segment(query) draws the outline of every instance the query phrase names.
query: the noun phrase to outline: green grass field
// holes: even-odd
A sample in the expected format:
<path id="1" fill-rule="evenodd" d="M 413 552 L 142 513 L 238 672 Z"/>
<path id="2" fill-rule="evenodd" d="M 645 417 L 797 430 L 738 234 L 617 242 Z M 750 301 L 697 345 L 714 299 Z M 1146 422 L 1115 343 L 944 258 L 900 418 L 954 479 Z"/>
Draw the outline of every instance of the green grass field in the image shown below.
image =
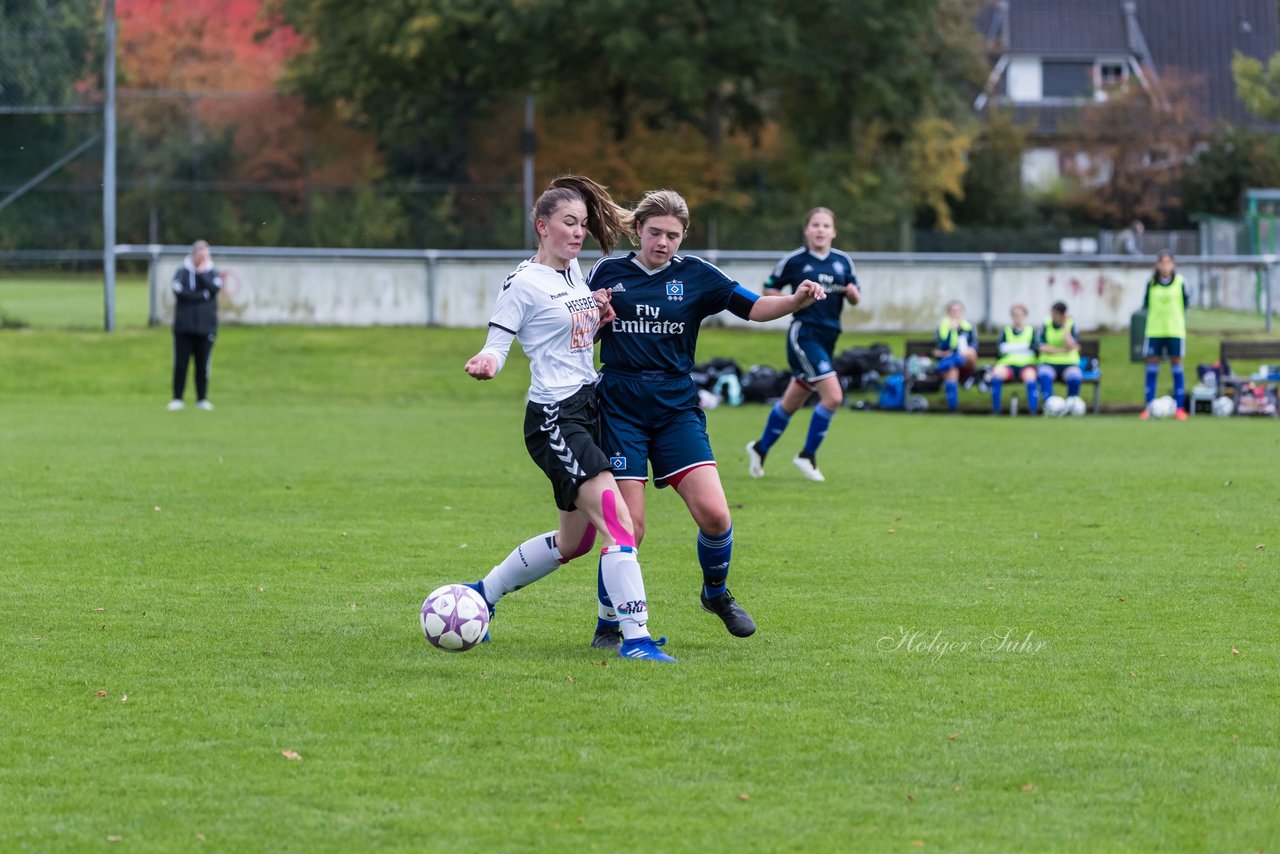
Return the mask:
<path id="1" fill-rule="evenodd" d="M 460 368 L 483 338 L 478 330 L 225 328 L 215 351 L 214 412 L 166 412 L 169 331 L 136 327 L 111 334 L 26 330 L 0 332 L 0 508 L 7 624 L 0 641 L 0 849 L 178 851 L 542 850 L 767 851 L 1253 851 L 1280 846 L 1280 652 L 1276 632 L 1280 428 L 1269 418 L 1142 423 L 1132 416 L 1054 420 L 841 412 L 820 455 L 828 483 L 811 485 L 789 466 L 807 418 L 785 435 L 760 482 L 746 476 L 742 447 L 763 425 L 764 407 L 719 408 L 708 415 L 737 529 L 731 586 L 762 626 L 752 639 L 734 639 L 698 608 L 693 526 L 674 494 L 650 492 L 649 535 L 641 551 L 655 630 L 668 635 L 676 666 L 617 661 L 587 647 L 594 623 L 594 562 L 583 558 L 499 605 L 492 643 L 460 656 L 438 652 L 421 638 L 416 611 L 435 585 L 478 577 L 520 540 L 555 526 L 548 487 L 522 450 L 520 423 L 527 369 L 517 356 L 496 383 L 470 382 Z M 782 346 L 777 336 L 707 331 L 702 352 L 753 362 Z"/>

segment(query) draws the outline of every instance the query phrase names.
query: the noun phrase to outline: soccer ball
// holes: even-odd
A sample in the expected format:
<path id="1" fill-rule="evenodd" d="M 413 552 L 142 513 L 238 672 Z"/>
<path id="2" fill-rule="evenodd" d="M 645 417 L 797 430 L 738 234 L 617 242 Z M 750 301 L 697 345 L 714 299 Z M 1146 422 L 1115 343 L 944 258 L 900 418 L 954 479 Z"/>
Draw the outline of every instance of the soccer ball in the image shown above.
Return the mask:
<path id="1" fill-rule="evenodd" d="M 1235 410 L 1235 404 L 1233 399 L 1228 396 L 1224 395 L 1216 398 L 1212 404 L 1212 409 L 1213 415 L 1220 417 L 1228 417 L 1233 415 Z"/>
<path id="2" fill-rule="evenodd" d="M 1051 417 L 1060 417 L 1067 414 L 1068 408 L 1067 402 L 1063 397 L 1056 395 L 1052 395 L 1045 400 L 1043 410 L 1045 415 Z"/>
<path id="3" fill-rule="evenodd" d="M 1161 419 L 1166 419 L 1172 417 L 1176 411 L 1176 403 L 1172 397 L 1168 396 L 1163 396 L 1154 399 L 1149 405 L 1148 410 L 1152 418 Z"/>
<path id="4" fill-rule="evenodd" d="M 1087 412 L 1087 406 L 1084 400 L 1078 395 L 1072 395 L 1065 400 L 1067 412 L 1070 416 L 1077 417 L 1084 416 Z"/>
<path id="5" fill-rule="evenodd" d="M 438 649 L 454 652 L 466 651 L 477 645 L 483 638 L 488 628 L 489 618 L 488 605 L 478 592 L 461 584 L 449 584 L 433 590 L 424 602 L 421 611 L 421 626 L 427 640 Z"/>

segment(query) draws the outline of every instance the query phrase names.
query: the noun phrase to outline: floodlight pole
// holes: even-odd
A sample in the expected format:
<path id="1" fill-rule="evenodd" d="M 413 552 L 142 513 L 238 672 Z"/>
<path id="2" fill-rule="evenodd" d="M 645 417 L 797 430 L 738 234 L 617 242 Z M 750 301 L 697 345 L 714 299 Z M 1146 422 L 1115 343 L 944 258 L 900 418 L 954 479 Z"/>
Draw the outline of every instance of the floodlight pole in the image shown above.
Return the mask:
<path id="1" fill-rule="evenodd" d="M 534 158 L 536 147 L 536 140 L 534 132 L 535 112 L 535 94 L 528 93 L 525 100 L 525 128 L 522 139 L 523 165 L 523 200 L 524 244 L 525 248 L 534 248 L 533 225 L 529 217 L 533 204 Z"/>
<path id="2" fill-rule="evenodd" d="M 103 197 L 104 326 L 107 333 L 115 330 L 116 240 L 116 18 L 116 0 L 104 0 L 105 58 L 104 76 L 105 96 L 103 112 L 104 129 Z"/>

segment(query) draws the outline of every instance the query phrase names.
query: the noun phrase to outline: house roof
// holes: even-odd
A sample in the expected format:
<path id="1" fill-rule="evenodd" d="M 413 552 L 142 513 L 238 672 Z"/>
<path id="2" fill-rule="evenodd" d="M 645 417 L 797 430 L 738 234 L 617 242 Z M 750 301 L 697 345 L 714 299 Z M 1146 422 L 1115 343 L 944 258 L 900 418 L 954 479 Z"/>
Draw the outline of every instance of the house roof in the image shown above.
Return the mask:
<path id="1" fill-rule="evenodd" d="M 1202 105 L 1209 118 L 1237 124 L 1256 124 L 1261 121 L 1251 114 L 1237 97 L 1230 65 L 1235 51 L 1266 61 L 1280 49 L 1280 10 L 1275 0 L 1143 0 L 1138 7 L 1138 16 L 1158 71 L 1164 76 L 1175 70 L 1181 77 L 1199 77 Z"/>
<path id="2" fill-rule="evenodd" d="M 1028 53 L 1042 55 L 1095 56 L 1099 54 L 1128 54 L 1132 52 L 1127 35 L 1124 14 L 1119 0 L 1073 0 L 1069 2 L 1050 0 L 1012 0 L 1009 4 L 1008 24 L 1005 34 L 1005 51 L 1011 53 Z"/>
<path id="3" fill-rule="evenodd" d="M 1189 82 L 1200 103 L 1200 114 L 1209 122 L 1226 121 L 1235 124 L 1261 124 L 1237 98 L 1230 63 L 1235 51 L 1266 61 L 1280 49 L 1280 9 L 1275 0 L 1004 0 L 986 5 L 975 25 L 987 36 L 992 51 L 998 55 L 1033 55 L 1057 58 L 1095 58 L 1118 55 L 1133 56 L 1157 79 L 1168 74 Z M 1062 116 L 1055 115 L 1038 124 L 1048 131 Z"/>

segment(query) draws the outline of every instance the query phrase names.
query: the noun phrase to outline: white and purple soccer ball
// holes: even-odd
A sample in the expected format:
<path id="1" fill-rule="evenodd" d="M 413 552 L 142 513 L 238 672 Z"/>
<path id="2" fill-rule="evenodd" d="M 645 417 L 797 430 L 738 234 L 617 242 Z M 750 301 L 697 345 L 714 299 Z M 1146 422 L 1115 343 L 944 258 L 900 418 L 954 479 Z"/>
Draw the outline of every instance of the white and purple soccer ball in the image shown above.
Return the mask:
<path id="1" fill-rule="evenodd" d="M 1061 417 L 1067 414 L 1067 405 L 1066 400 L 1062 397 L 1057 395 L 1053 395 L 1044 400 L 1043 413 L 1049 417 Z"/>
<path id="2" fill-rule="evenodd" d="M 468 651 L 482 641 L 488 628 L 489 618 L 488 605 L 478 592 L 461 584 L 449 584 L 432 591 L 424 601 L 421 611 L 421 626 L 427 640 L 435 647 L 452 652 Z"/>
<path id="3" fill-rule="evenodd" d="M 1152 418 L 1159 419 L 1166 419 L 1174 416 L 1177 408 L 1177 404 L 1171 396 L 1162 396 L 1154 399 L 1148 406 L 1148 410 Z"/>
<path id="4" fill-rule="evenodd" d="M 1224 395 L 1215 398 L 1212 404 L 1212 409 L 1213 415 L 1220 417 L 1229 417 L 1235 414 L 1235 403 L 1232 397 Z"/>
<path id="5" fill-rule="evenodd" d="M 1065 402 L 1068 416 L 1079 417 L 1084 416 L 1087 412 L 1087 405 L 1083 399 L 1078 395 L 1074 395 L 1066 398 Z"/>

